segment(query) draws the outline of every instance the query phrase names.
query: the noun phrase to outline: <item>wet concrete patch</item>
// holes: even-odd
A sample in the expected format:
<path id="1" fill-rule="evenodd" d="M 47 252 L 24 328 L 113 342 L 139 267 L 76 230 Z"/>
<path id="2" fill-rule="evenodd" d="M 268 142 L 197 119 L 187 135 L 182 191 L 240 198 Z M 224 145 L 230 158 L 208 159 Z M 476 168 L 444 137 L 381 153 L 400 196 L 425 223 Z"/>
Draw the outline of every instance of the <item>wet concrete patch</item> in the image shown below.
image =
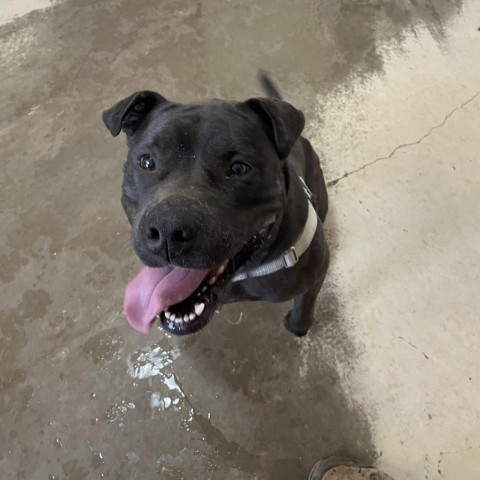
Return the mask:
<path id="1" fill-rule="evenodd" d="M 0 370 L 0 385 L 5 393 L 0 402 L 0 412 L 5 413 L 14 406 L 18 407 L 14 414 L 22 415 L 32 394 L 31 386 L 23 386 L 27 376 L 27 370 L 22 365 L 23 352 L 27 346 L 26 328 L 35 328 L 32 321 L 38 322 L 45 316 L 48 306 L 52 302 L 51 298 L 45 290 L 28 290 L 23 293 L 22 298 L 16 307 L 3 310 L 0 323 L 0 362 L 2 366 Z"/>
<path id="2" fill-rule="evenodd" d="M 73 459 L 68 461 L 62 465 L 62 470 L 65 476 L 65 480 L 82 480 L 88 477 L 89 473 L 88 467 L 80 465 L 77 459 Z"/>
<path id="3" fill-rule="evenodd" d="M 101 331 L 101 332 L 90 338 L 84 344 L 82 348 L 83 352 L 96 364 L 108 362 L 112 360 L 115 356 L 119 359 L 124 345 L 124 341 L 115 327 L 110 329 Z"/>

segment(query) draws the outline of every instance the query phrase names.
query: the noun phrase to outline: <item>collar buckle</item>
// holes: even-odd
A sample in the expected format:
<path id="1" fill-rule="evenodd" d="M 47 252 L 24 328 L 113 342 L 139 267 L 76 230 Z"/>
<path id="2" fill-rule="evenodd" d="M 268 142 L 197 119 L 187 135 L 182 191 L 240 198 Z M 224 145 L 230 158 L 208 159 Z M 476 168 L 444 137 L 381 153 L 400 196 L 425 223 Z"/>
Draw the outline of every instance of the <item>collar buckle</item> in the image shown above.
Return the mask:
<path id="1" fill-rule="evenodd" d="M 293 267 L 297 262 L 298 264 L 298 256 L 296 250 L 294 246 L 292 246 L 282 255 L 283 263 L 285 268 L 289 268 Z"/>

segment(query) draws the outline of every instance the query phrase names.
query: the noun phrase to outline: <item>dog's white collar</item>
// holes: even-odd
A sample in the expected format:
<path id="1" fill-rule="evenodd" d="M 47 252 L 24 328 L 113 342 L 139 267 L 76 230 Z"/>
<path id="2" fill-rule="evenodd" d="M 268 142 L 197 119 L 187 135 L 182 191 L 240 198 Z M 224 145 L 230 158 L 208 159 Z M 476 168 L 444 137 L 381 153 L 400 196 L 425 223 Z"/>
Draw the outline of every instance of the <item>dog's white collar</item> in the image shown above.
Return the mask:
<path id="1" fill-rule="evenodd" d="M 308 198 L 308 214 L 306 222 L 302 232 L 293 245 L 275 259 L 248 271 L 236 274 L 231 281 L 236 282 L 250 278 L 268 275 L 283 269 L 287 269 L 293 267 L 299 260 L 311 244 L 317 228 L 318 220 L 317 214 L 312 204 L 312 194 L 301 176 L 299 177 L 303 185 L 306 194 Z"/>

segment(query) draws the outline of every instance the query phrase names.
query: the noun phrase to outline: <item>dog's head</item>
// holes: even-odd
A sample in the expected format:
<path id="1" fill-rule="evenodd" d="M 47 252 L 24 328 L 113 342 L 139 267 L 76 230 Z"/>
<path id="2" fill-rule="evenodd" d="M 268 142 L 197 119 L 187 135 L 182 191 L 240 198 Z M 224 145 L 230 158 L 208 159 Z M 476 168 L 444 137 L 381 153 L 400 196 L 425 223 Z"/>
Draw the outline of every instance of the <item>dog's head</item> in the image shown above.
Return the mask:
<path id="1" fill-rule="evenodd" d="M 137 330 L 146 331 L 158 314 L 165 328 L 175 334 L 191 333 L 203 327 L 209 320 L 229 276 L 247 260 L 256 244 L 263 241 L 269 230 L 285 209 L 286 197 L 284 162 L 302 131 L 304 124 L 303 114 L 288 103 L 277 99 L 255 98 L 242 102 L 211 101 L 203 103 L 183 104 L 170 102 L 156 92 L 142 91 L 125 98 L 103 113 L 104 123 L 114 137 L 123 131 L 127 136 L 128 157 L 124 167 L 122 203 L 132 227 L 132 241 L 135 251 L 146 267 L 128 286 L 125 298 L 125 311 L 130 322 Z"/>

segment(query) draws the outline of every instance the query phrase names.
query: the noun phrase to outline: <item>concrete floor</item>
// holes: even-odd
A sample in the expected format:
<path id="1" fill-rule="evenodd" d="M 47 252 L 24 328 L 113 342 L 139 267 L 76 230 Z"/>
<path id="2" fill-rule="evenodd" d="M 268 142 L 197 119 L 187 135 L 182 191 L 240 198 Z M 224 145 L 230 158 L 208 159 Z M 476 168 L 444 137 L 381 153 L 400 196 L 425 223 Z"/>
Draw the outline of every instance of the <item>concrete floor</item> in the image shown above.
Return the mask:
<path id="1" fill-rule="evenodd" d="M 398 479 L 480 479 L 480 342 L 478 325 L 480 305 L 480 167 L 478 162 L 480 119 L 480 1 L 476 0 L 339 0 L 267 0 L 260 2 L 205 0 L 67 0 L 43 9 L 47 0 L 3 1 L 0 10 L 0 85 L 2 90 L 0 204 L 0 302 L 0 479 L 160 479 L 303 480 L 318 457 L 338 453 L 377 463 Z M 201 334 L 185 339 L 172 338 L 156 328 L 147 337 L 134 332 L 121 314 L 123 287 L 140 266 L 130 247 L 128 225 L 118 201 L 125 142 L 111 139 L 101 122 L 100 111 L 135 90 L 153 88 L 170 98 L 185 101 L 206 97 L 243 98 L 261 94 L 254 76 L 259 66 L 272 72 L 287 99 L 306 112 L 307 134 L 323 157 L 332 204 L 326 228 L 334 256 L 328 280 L 317 309 L 318 320 L 308 337 L 297 340 L 283 328 L 281 320 L 289 305 L 242 304 L 226 307 Z"/>

